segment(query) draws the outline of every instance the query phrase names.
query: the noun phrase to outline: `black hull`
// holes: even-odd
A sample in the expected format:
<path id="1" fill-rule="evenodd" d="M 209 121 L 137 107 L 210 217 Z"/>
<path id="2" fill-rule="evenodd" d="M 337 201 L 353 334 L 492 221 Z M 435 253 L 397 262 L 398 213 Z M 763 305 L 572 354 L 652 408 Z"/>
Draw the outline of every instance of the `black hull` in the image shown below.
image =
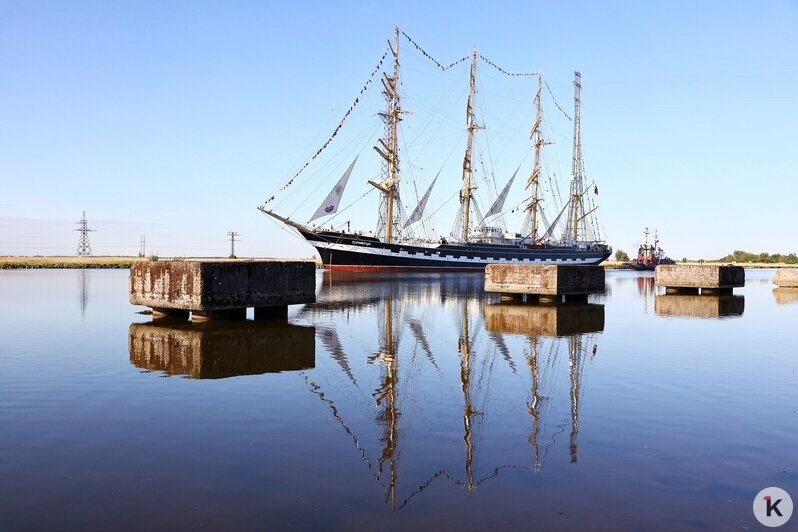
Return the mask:
<path id="1" fill-rule="evenodd" d="M 515 245 L 487 244 L 470 244 L 466 245 L 444 244 L 429 245 L 388 244 L 373 238 L 343 233 L 316 232 L 301 228 L 299 233 L 316 248 L 326 269 L 348 271 L 481 271 L 489 264 L 550 264 L 573 265 L 598 265 L 609 257 L 612 249 L 603 245 L 595 245 L 582 249 L 571 247 L 522 247 Z"/>

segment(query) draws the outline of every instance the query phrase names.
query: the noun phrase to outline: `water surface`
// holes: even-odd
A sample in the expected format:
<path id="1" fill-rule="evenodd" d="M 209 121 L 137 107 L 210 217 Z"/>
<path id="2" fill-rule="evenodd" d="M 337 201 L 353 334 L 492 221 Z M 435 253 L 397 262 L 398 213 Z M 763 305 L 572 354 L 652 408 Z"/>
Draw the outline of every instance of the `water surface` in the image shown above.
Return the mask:
<path id="1" fill-rule="evenodd" d="M 318 303 L 290 308 L 288 324 L 153 322 L 127 302 L 127 271 L 69 271 L 0 271 L 0 530 L 55 529 L 402 529 L 425 527 L 460 529 L 736 529 L 758 526 L 751 512 L 753 496 L 771 484 L 798 496 L 798 356 L 798 297 L 772 288 L 772 271 L 748 271 L 746 285 L 731 296 L 666 296 L 657 291 L 649 273 L 609 272 L 606 294 L 591 296 L 588 302 L 549 307 L 504 304 L 482 290 L 481 275 L 318 275 Z"/>

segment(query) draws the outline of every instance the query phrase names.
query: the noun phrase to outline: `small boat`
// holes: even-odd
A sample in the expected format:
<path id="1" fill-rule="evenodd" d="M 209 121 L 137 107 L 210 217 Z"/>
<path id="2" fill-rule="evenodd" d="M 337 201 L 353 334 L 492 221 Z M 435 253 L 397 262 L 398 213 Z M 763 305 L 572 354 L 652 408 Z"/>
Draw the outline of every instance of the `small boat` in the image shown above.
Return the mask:
<path id="1" fill-rule="evenodd" d="M 644 231 L 644 242 L 639 248 L 637 258 L 628 263 L 634 270 L 647 271 L 653 271 L 657 265 L 670 265 L 675 264 L 675 261 L 665 255 L 665 253 L 659 245 L 658 234 L 656 229 L 654 233 L 654 241 L 653 245 L 649 245 L 648 239 L 650 230 L 646 227 Z"/>

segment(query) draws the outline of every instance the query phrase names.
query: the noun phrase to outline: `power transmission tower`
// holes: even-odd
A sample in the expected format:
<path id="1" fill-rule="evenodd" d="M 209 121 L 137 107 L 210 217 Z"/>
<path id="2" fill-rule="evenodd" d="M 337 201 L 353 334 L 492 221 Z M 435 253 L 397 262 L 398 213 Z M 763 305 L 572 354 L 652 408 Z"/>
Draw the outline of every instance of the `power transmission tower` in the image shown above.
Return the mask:
<path id="1" fill-rule="evenodd" d="M 74 230 L 80 232 L 79 242 L 77 249 L 77 257 L 88 257 L 92 256 L 88 233 L 96 231 L 88 228 L 85 211 L 83 211 L 82 219 L 77 223 L 79 227 Z"/>
<path id="2" fill-rule="evenodd" d="M 145 257 L 146 255 L 146 237 L 145 235 L 141 235 L 140 240 L 140 248 L 139 257 Z"/>
<path id="3" fill-rule="evenodd" d="M 229 258 L 236 258 L 235 251 L 235 246 L 236 238 L 240 235 L 236 232 L 228 232 L 229 237 L 230 235 L 231 243 L 231 250 Z"/>

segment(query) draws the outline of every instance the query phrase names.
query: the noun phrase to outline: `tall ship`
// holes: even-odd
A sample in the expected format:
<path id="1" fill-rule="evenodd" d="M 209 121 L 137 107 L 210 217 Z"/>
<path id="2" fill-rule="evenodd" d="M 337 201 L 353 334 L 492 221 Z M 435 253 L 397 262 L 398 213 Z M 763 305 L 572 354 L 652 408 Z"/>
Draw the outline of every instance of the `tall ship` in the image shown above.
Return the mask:
<path id="1" fill-rule="evenodd" d="M 654 240 L 653 244 L 649 244 L 649 230 L 647 226 L 644 231 L 644 243 L 639 247 L 637 257 L 631 261 L 631 265 L 634 269 L 644 271 L 653 271 L 659 265 L 669 265 L 676 264 L 674 260 L 668 257 L 660 246 L 657 229 L 654 232 Z"/>
<path id="2" fill-rule="evenodd" d="M 475 50 L 445 67 L 397 27 L 393 41 L 389 40 L 387 50 L 348 111 L 326 142 L 282 187 L 259 207 L 262 212 L 295 231 L 317 250 L 325 269 L 344 271 L 441 271 L 482 270 L 491 263 L 596 265 L 609 258 L 612 248 L 604 241 L 596 213 L 598 186 L 585 178 L 581 136 L 581 75 L 575 71 L 573 118 L 569 117 L 555 101 L 557 108 L 574 123 L 570 179 L 566 194 L 560 194 L 559 185 L 546 184 L 552 198 L 544 198 L 543 167 L 543 148 L 550 143 L 544 138 L 542 98 L 544 83 L 541 73 L 511 74 Z M 462 167 L 457 172 L 460 182 L 442 195 L 459 202 L 450 231 L 445 235 L 435 231 L 434 218 L 440 207 L 428 213 L 427 204 L 435 186 L 446 167 L 441 167 L 422 195 L 418 195 L 418 165 L 409 164 L 399 156 L 407 150 L 399 144 L 406 139 L 399 126 L 408 112 L 401 105 L 406 82 L 400 78 L 400 45 L 404 38 L 423 56 L 444 71 L 469 62 L 464 134 L 465 143 Z M 305 170 L 329 147 L 379 73 L 385 105 L 376 115 L 383 127 L 383 134 L 372 148 L 379 156 L 380 172 L 372 179 L 364 179 L 379 195 L 376 228 L 372 231 L 354 230 L 338 216 L 344 209 L 361 213 L 361 207 L 340 209 L 344 192 L 360 155 L 356 155 L 308 221 L 303 223 L 280 211 L 272 202 L 291 187 L 299 187 Z M 476 153 L 480 131 L 488 128 L 478 119 L 477 107 L 483 103 L 477 84 L 477 70 L 481 61 L 504 75 L 536 77 L 537 87 L 533 97 L 534 115 L 526 152 L 535 154 L 520 201 L 507 203 L 514 181 L 524 161 L 500 191 L 493 173 L 485 169 L 486 156 Z M 411 195 L 416 192 L 417 205 L 410 215 L 406 214 L 401 197 Z M 522 223 L 510 221 L 510 213 L 518 213 Z M 432 114 L 440 114 L 440 109 L 432 106 Z M 321 226 L 311 223 L 322 219 Z M 501 132 L 515 130 L 502 127 Z M 383 63 L 391 65 L 383 71 Z"/>

